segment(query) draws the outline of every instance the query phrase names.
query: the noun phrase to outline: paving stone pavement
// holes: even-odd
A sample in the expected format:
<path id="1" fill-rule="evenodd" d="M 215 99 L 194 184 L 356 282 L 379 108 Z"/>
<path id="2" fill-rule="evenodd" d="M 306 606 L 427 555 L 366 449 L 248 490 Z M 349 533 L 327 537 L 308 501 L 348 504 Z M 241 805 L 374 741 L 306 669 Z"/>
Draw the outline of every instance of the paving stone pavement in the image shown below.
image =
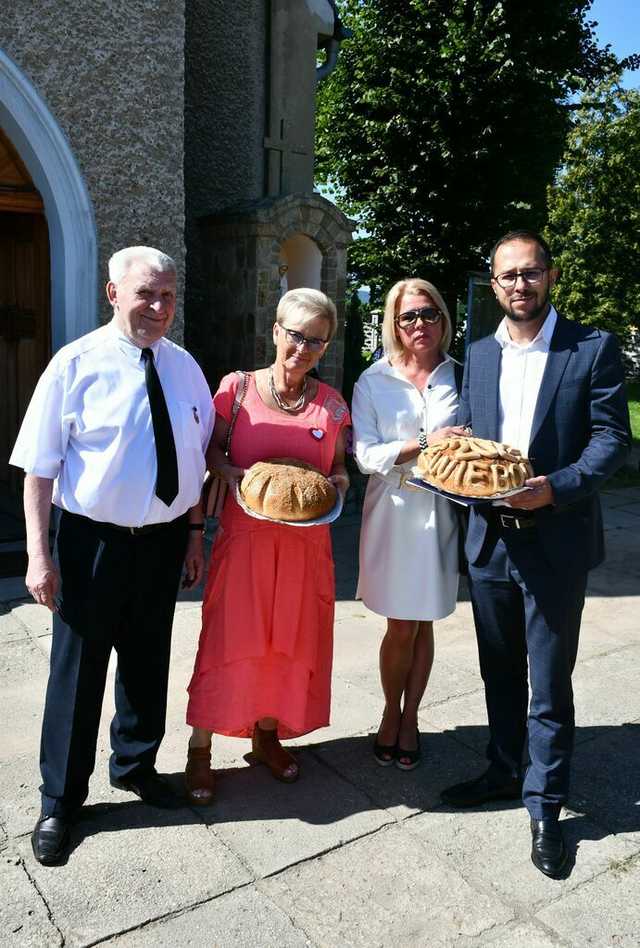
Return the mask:
<path id="1" fill-rule="evenodd" d="M 332 726 L 298 740 L 302 777 L 296 785 L 278 784 L 247 759 L 248 741 L 216 739 L 217 797 L 212 807 L 160 812 L 110 787 L 107 776 L 112 690 L 108 685 L 91 794 L 75 831 L 67 864 L 45 869 L 33 859 L 29 836 L 38 814 L 38 743 L 51 633 L 47 612 L 29 601 L 20 578 L 0 581 L 0 837 L 0 942 L 10 948 L 107 945 L 113 948 L 210 948 L 332 946 L 438 946 L 527 948 L 640 946 L 640 487 L 604 493 L 608 560 L 591 575 L 575 678 L 577 729 L 571 800 L 562 817 L 573 855 L 570 875 L 560 882 L 546 879 L 530 864 L 528 820 L 522 806 L 513 803 L 457 813 L 438 802 L 441 788 L 482 770 L 487 728 L 470 608 L 463 586 L 455 614 L 436 625 L 436 663 L 419 715 L 425 760 L 412 774 L 376 766 L 369 747 L 382 710 L 376 660 L 384 622 L 355 600 L 358 514 L 349 509 L 334 529 L 337 588 Z M 157 766 L 179 787 L 186 754 L 185 692 L 199 632 L 199 593 L 181 600 L 176 611 L 167 731 Z"/>

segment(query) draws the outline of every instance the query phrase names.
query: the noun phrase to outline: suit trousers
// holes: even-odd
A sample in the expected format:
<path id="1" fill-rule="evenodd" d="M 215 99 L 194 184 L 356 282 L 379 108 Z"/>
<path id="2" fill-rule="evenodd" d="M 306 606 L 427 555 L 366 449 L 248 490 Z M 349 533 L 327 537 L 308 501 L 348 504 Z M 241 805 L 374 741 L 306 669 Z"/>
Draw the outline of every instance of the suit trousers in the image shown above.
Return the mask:
<path id="1" fill-rule="evenodd" d="M 89 780 L 94 768 L 98 731 L 108 665 L 112 649 L 118 654 L 115 681 L 115 713 L 111 725 L 110 776 L 115 779 L 130 779 L 135 774 L 152 772 L 164 732 L 172 623 L 187 539 L 187 515 L 153 532 L 137 535 L 63 511 L 56 539 L 56 557 L 62 577 L 59 610 L 54 616 L 50 670 L 46 696 L 41 741 L 42 804 L 45 815 L 71 816 L 87 797 Z"/>
<path id="2" fill-rule="evenodd" d="M 523 785 L 523 802 L 533 818 L 555 818 L 568 795 L 570 762 L 574 737 L 574 709 L 571 677 L 576 659 L 587 574 L 568 563 L 561 575 L 545 557 L 537 527 L 520 530 L 491 531 L 479 560 L 469 567 L 469 581 L 491 737 L 486 752 L 495 778 L 521 777 L 525 749 L 527 753 Z M 532 693 L 529 700 L 527 669 Z"/>

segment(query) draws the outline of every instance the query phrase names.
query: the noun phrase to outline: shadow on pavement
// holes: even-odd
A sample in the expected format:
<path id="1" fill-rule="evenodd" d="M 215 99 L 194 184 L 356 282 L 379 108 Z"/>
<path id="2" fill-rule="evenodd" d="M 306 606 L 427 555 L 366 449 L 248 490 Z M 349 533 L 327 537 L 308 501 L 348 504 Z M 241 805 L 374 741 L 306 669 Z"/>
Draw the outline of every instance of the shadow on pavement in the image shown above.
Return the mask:
<path id="1" fill-rule="evenodd" d="M 403 807 L 418 812 L 434 810 L 450 811 L 439 801 L 439 792 L 449 784 L 478 776 L 486 766 L 482 757 L 470 748 L 479 741 L 474 728 L 468 727 L 422 735 L 423 764 L 412 773 L 377 766 L 371 753 L 371 736 L 339 739 L 296 749 L 302 775 L 297 783 L 286 786 L 274 780 L 263 766 L 235 767 L 217 771 L 216 798 L 212 805 L 198 808 L 187 806 L 169 811 L 152 808 L 139 801 L 98 804 L 84 807 L 73 833 L 73 849 L 92 834 L 138 828 L 201 824 L 212 826 L 250 821 L 256 824 L 292 820 L 318 826 L 339 822 L 357 813 Z M 640 832 L 638 793 L 640 782 L 640 724 L 626 724 L 618 727 L 577 729 L 578 742 L 574 759 L 573 785 L 564 826 L 573 853 L 582 840 L 600 840 L 612 834 Z M 461 819 L 465 812 L 488 812 L 521 807 L 520 801 L 507 801 L 460 811 Z M 166 774 L 176 793 L 183 795 L 182 773 Z"/>

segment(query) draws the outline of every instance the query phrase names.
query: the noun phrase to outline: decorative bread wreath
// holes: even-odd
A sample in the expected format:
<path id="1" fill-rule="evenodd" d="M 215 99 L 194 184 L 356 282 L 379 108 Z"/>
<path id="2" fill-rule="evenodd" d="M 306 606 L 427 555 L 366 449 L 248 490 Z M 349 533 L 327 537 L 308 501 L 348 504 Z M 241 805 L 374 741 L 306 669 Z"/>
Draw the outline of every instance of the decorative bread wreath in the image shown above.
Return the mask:
<path id="1" fill-rule="evenodd" d="M 519 450 L 508 445 L 473 437 L 454 437 L 435 442 L 418 456 L 417 465 L 422 479 L 445 491 L 473 498 L 493 498 L 523 487 L 526 479 L 533 476 L 533 470 L 528 459 L 524 457 Z"/>

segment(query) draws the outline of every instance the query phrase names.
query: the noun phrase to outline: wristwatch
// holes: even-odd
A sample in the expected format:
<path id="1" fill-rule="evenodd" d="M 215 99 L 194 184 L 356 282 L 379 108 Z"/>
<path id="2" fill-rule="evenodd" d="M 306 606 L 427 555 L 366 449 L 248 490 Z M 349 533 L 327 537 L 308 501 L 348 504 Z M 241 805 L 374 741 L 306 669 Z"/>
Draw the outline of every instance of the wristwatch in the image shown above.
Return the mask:
<path id="1" fill-rule="evenodd" d="M 428 443 L 427 436 L 423 428 L 420 428 L 418 434 L 418 439 L 417 437 L 419 447 L 421 451 L 426 451 L 428 447 Z"/>

